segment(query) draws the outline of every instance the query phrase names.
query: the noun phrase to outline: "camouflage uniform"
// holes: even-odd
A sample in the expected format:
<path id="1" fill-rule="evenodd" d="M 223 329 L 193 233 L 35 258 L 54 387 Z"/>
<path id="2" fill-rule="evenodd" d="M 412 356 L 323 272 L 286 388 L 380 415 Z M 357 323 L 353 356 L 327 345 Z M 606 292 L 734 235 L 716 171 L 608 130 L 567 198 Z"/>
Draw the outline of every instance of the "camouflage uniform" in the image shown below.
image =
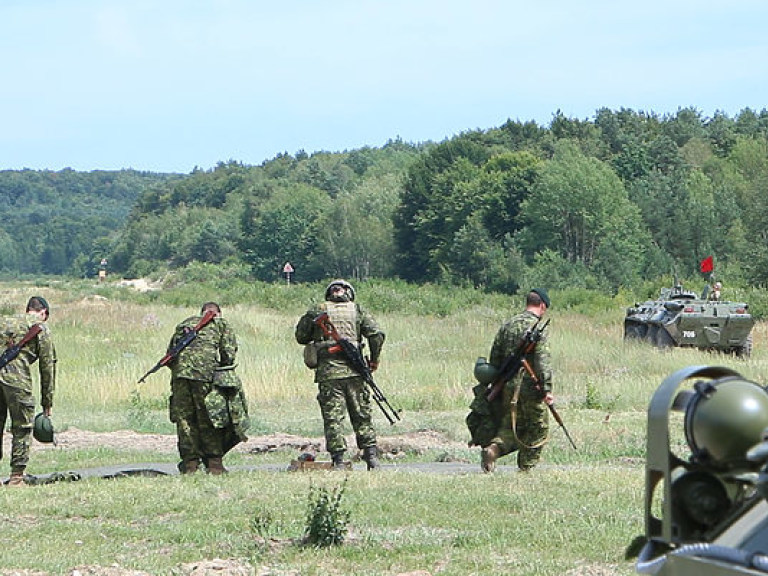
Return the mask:
<path id="1" fill-rule="evenodd" d="M 21 349 L 16 358 L 0 370 L 0 459 L 2 455 L 2 434 L 5 429 L 7 416 L 10 415 L 12 436 L 11 467 L 12 471 L 23 472 L 28 464 L 35 408 L 31 365 L 37 361 L 40 378 L 41 405 L 44 410 L 52 407 L 56 376 L 56 353 L 50 330 L 35 314 L 27 314 L 23 316 L 7 317 L 2 320 L 2 336 L 7 346 L 19 342 L 34 324 L 40 324 L 43 330 Z"/>
<path id="2" fill-rule="evenodd" d="M 503 456 L 519 450 L 517 461 L 518 467 L 523 470 L 531 469 L 539 461 L 542 447 L 528 448 L 520 444 L 531 446 L 544 442 L 549 434 L 548 409 L 543 400 L 545 394 L 552 391 L 552 374 L 551 355 L 545 332 L 533 352 L 527 358 L 538 378 L 540 390 L 526 370 L 521 370 L 519 374 L 505 385 L 500 402 L 492 406 L 499 423 L 495 438 L 490 442 L 499 446 L 499 455 Z M 528 310 L 515 316 L 501 327 L 496 336 L 490 354 L 489 362 L 497 367 L 502 366 L 506 358 L 513 353 L 527 330 L 540 318 Z M 511 407 L 514 391 L 521 386 L 516 412 L 516 433 L 512 430 Z"/>
<path id="3" fill-rule="evenodd" d="M 314 379 L 318 386 L 318 399 L 324 423 L 326 450 L 333 455 L 342 453 L 347 449 L 342 427 L 348 410 L 358 448 L 363 450 L 376 447 L 376 435 L 372 422 L 370 392 L 362 377 L 349 366 L 342 352 L 330 353 L 329 348 L 334 342 L 325 337 L 320 327 L 314 323 L 314 318 L 326 311 L 340 336 L 360 345 L 363 337 L 367 339 L 370 349 L 370 363 L 378 363 L 385 336 L 371 315 L 354 302 L 333 302 L 327 301 L 309 310 L 298 322 L 295 332 L 296 341 L 301 344 L 316 343 L 318 347 L 318 362 Z"/>
<path id="4" fill-rule="evenodd" d="M 242 430 L 233 430 L 229 422 L 212 421 L 208 406 L 220 404 L 218 394 L 213 382 L 218 367 L 234 365 L 238 346 L 234 333 L 225 319 L 217 317 L 199 330 L 197 337 L 170 363 L 172 373 L 170 407 L 170 420 L 177 426 L 178 448 L 182 462 L 207 462 L 211 459 L 219 459 L 243 438 Z M 195 316 L 186 319 L 178 325 L 169 345 L 169 350 L 192 328 L 201 320 L 202 316 Z"/>

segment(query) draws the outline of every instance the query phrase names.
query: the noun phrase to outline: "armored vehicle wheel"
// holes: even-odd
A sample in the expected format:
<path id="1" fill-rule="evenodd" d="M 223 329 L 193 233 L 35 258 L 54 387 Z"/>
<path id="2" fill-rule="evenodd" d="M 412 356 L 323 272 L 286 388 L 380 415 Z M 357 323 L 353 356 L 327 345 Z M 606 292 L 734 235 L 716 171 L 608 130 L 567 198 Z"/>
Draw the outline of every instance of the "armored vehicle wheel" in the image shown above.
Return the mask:
<path id="1" fill-rule="evenodd" d="M 647 326 L 642 324 L 631 322 L 626 322 L 624 330 L 624 340 L 633 339 L 644 339 L 647 331 Z"/>
<path id="2" fill-rule="evenodd" d="M 657 332 L 655 341 L 655 345 L 660 348 L 667 348 L 672 347 L 676 344 L 673 339 L 670 335 L 665 329 L 661 327 L 657 327 Z"/>
<path id="3" fill-rule="evenodd" d="M 751 356 L 753 339 L 750 333 L 746 340 L 742 346 L 735 349 L 735 355 L 739 358 L 748 358 Z"/>

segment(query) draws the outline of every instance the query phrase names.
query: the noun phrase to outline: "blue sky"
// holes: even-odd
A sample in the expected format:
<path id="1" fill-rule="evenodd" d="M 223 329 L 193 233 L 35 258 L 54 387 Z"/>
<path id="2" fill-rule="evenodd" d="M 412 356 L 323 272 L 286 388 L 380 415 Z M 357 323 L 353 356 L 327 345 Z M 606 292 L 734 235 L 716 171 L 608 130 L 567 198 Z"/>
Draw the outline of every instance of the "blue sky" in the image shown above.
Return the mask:
<path id="1" fill-rule="evenodd" d="M 3 0 L 0 4 L 0 169 L 109 170 L 125 168 L 182 173 L 230 160 L 256 165 L 281 153 L 349 150 L 365 146 L 380 146 L 398 137 L 408 142 L 440 141 L 466 130 L 497 127 L 509 119 L 548 124 L 558 109 L 571 118 L 592 119 L 599 108 L 630 108 L 664 115 L 692 105 L 708 118 L 719 110 L 733 117 L 746 107 L 759 111 L 768 106 L 768 1 L 712 1 L 434 0 Z"/>

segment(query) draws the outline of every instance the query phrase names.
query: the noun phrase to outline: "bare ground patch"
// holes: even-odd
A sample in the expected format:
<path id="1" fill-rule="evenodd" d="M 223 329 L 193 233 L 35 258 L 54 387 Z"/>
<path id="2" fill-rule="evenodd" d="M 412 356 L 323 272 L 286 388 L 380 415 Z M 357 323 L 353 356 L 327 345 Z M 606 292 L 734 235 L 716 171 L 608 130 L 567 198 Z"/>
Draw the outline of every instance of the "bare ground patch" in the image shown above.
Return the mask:
<path id="1" fill-rule="evenodd" d="M 107 432 L 91 432 L 72 427 L 56 434 L 57 446 L 34 443 L 34 450 L 55 449 L 68 449 L 111 448 L 117 450 L 143 451 L 159 453 L 176 453 L 176 435 L 144 434 L 128 430 L 122 430 Z M 428 430 L 423 430 L 404 434 L 379 437 L 379 449 L 385 457 L 395 458 L 405 454 L 421 454 L 431 451 L 448 450 L 464 448 L 465 444 L 449 439 L 439 432 Z M 281 450 L 293 450 L 300 452 L 321 453 L 324 449 L 324 439 L 320 437 L 310 437 L 280 433 L 268 435 L 251 437 L 248 441 L 235 447 L 232 451 L 253 454 L 266 453 Z M 348 446 L 354 446 L 354 437 L 348 437 Z"/>
<path id="2" fill-rule="evenodd" d="M 173 572 L 184 576 L 254 576 L 288 576 L 298 574 L 298 572 L 292 571 L 277 572 L 268 567 L 255 568 L 246 562 L 234 559 L 220 559 L 219 558 L 183 564 Z M 110 566 L 88 565 L 77 566 L 68 572 L 68 576 L 152 576 L 147 572 L 124 568 L 116 564 Z M 0 570 L 0 576 L 48 576 L 48 573 L 40 571 L 20 569 L 21 570 Z"/>

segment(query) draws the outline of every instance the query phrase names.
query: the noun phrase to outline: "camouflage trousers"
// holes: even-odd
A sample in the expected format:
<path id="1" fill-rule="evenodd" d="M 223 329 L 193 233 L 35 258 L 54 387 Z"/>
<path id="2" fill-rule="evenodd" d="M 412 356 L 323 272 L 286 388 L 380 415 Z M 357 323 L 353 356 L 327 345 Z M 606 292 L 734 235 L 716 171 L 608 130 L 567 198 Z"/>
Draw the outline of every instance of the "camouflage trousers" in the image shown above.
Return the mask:
<path id="1" fill-rule="evenodd" d="M 526 470 L 534 467 L 540 459 L 543 443 L 547 439 L 549 430 L 549 413 L 545 403 L 536 398 L 521 396 L 518 400 L 516 412 L 516 431 L 512 429 L 511 401 L 512 393 L 505 389 L 501 405 L 502 411 L 499 415 L 499 426 L 494 439 L 490 442 L 499 445 L 501 457 L 517 451 L 517 464 L 519 469 Z M 534 448 L 528 446 L 540 445 Z"/>
<path id="2" fill-rule="evenodd" d="M 0 458 L 2 458 L 2 435 L 5 430 L 7 418 L 10 414 L 12 439 L 11 452 L 11 470 L 23 470 L 28 464 L 31 443 L 35 403 L 31 390 L 9 386 L 0 382 Z"/>
<path id="3" fill-rule="evenodd" d="M 351 424 L 356 436 L 357 447 L 362 449 L 376 445 L 376 436 L 372 422 L 370 393 L 362 377 L 353 377 L 318 382 L 319 391 L 317 399 L 320 406 L 324 424 L 324 432 L 327 451 L 332 454 L 345 451 L 346 445 L 343 429 L 346 411 L 348 412 Z"/>
<path id="4" fill-rule="evenodd" d="M 176 424 L 179 454 L 182 460 L 217 458 L 224 457 L 227 430 L 215 428 L 209 416 L 205 403 L 205 398 L 212 389 L 212 383 L 173 377 L 171 386 L 172 392 L 170 399 L 170 421 Z"/>

